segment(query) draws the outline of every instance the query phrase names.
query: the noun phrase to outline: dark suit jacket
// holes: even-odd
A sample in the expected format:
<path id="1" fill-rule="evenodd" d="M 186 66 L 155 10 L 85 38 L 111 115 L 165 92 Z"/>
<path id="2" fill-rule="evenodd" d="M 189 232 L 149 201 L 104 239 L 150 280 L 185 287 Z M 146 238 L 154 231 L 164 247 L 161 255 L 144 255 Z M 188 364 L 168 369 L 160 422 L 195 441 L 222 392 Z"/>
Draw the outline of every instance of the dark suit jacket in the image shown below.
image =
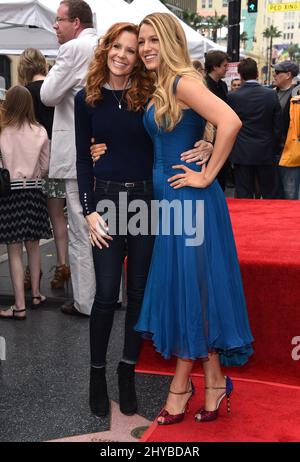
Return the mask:
<path id="1" fill-rule="evenodd" d="M 246 83 L 235 92 L 231 93 L 227 96 L 228 103 L 241 119 L 243 125 L 238 135 L 232 151 L 230 155 L 230 159 L 233 163 L 245 165 L 263 165 L 272 164 L 277 153 L 281 136 L 281 126 L 282 114 L 280 104 L 276 93 L 273 89 L 266 88 L 255 82 Z"/>

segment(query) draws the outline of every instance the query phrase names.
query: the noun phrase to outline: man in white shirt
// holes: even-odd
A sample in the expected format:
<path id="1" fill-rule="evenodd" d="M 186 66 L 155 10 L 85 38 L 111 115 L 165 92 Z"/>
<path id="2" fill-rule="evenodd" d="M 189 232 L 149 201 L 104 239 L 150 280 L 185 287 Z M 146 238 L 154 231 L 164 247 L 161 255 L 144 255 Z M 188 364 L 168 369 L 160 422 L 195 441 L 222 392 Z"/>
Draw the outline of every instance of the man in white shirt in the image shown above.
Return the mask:
<path id="1" fill-rule="evenodd" d="M 95 293 L 95 278 L 91 247 L 88 237 L 87 225 L 84 219 L 79 198 L 76 174 L 76 155 L 74 117 L 74 97 L 85 85 L 89 64 L 93 56 L 98 40 L 96 31 L 93 27 L 93 15 L 90 7 L 84 0 L 65 0 L 60 3 L 54 27 L 60 47 L 56 62 L 44 81 L 41 90 L 41 99 L 46 106 L 55 106 L 49 174 L 50 178 L 65 178 L 69 228 L 69 255 L 74 301 L 62 307 L 63 313 L 75 315 L 79 314 L 90 315 Z"/>

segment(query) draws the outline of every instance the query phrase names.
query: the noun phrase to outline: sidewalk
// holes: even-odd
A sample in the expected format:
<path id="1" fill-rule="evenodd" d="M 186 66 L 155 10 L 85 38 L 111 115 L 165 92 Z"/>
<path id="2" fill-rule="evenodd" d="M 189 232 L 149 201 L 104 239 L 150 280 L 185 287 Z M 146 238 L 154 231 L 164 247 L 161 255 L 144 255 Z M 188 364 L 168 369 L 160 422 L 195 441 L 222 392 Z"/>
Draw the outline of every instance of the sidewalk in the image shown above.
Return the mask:
<path id="1" fill-rule="evenodd" d="M 70 280 L 68 292 L 65 287 L 65 289 L 52 290 L 50 283 L 54 273 L 54 268 L 56 263 L 55 254 L 55 245 L 52 239 L 48 241 L 43 241 L 40 247 L 41 251 L 41 266 L 43 274 L 41 281 L 41 293 L 54 302 L 63 304 L 65 301 L 72 298 L 72 293 L 71 282 Z M 1 305 L 12 302 L 13 294 L 6 251 L 7 252 L 5 245 L 0 245 L 0 303 Z M 26 264 L 27 260 L 26 252 L 24 252 L 23 257 L 24 265 Z M 26 300 L 30 301 L 30 291 L 27 291 L 26 296 Z"/>
<path id="2" fill-rule="evenodd" d="M 19 322 L 0 320 L 0 339 L 5 342 L 5 360 L 0 360 L 0 386 L 1 390 L 0 411 L 0 442 L 31 442 L 55 440 L 103 442 L 112 441 L 138 441 L 136 434 L 148 427 L 159 411 L 169 386 L 169 378 L 149 375 L 137 374 L 136 383 L 139 400 L 139 414 L 128 418 L 121 414 L 118 407 L 117 366 L 122 356 L 125 314 L 125 310 L 116 310 L 107 359 L 107 372 L 108 390 L 112 403 L 112 417 L 100 419 L 91 415 L 88 403 L 90 357 L 89 346 L 89 317 L 64 316 L 59 308 L 66 299 L 72 298 L 72 292 L 69 285 L 69 293 L 64 289 L 52 291 L 50 284 L 53 274 L 50 270 L 55 264 L 54 242 L 50 241 L 41 246 L 43 276 L 41 282 L 41 291 L 49 299 L 41 308 L 33 310 L 28 307 L 26 321 Z M 8 306 L 13 303 L 13 297 L 5 246 L 0 247 L 0 306 Z M 30 291 L 28 291 L 26 305 L 30 307 Z"/>

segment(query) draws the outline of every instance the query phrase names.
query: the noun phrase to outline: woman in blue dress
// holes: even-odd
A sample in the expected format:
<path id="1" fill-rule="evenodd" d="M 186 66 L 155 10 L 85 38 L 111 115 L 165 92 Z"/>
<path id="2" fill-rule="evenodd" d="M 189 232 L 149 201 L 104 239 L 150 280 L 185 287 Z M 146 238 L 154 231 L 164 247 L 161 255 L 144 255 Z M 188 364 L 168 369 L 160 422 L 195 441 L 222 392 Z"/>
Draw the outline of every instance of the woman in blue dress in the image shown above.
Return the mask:
<path id="1" fill-rule="evenodd" d="M 243 365 L 252 353 L 252 340 L 231 223 L 225 199 L 216 177 L 229 154 L 241 125 L 240 120 L 229 107 L 206 88 L 200 75 L 193 69 L 188 53 L 185 35 L 177 19 L 167 13 L 155 13 L 147 16 L 142 22 L 139 31 L 139 53 L 148 71 L 155 71 L 157 75 L 156 89 L 144 115 L 144 124 L 153 142 L 155 154 L 153 178 L 155 200 L 161 201 L 158 208 L 158 230 L 140 316 L 135 329 L 140 332 L 151 334 L 156 350 L 166 358 L 174 354 L 178 357 L 176 370 L 165 406 L 158 418 L 158 424 L 171 424 L 181 422 L 195 388 L 189 378 L 195 358 L 202 358 L 205 377 L 205 403 L 195 415 L 196 421 L 204 422 L 217 419 L 220 402 L 227 396 L 229 410 L 229 398 L 233 388 L 232 381 L 222 373 L 220 362 L 227 365 Z M 213 152 L 209 164 L 201 169 L 194 164 L 190 169 L 180 160 L 180 153 L 189 149 L 202 135 L 206 121 L 211 122 L 217 129 Z"/>

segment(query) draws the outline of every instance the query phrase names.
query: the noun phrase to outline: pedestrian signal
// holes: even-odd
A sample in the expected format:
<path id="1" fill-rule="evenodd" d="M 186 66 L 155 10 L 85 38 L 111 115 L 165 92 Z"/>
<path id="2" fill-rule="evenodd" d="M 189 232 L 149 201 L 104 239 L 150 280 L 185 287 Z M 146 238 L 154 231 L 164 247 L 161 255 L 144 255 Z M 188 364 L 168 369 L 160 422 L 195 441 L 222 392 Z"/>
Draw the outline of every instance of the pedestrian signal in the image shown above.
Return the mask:
<path id="1" fill-rule="evenodd" d="M 251 13 L 257 13 L 258 7 L 257 9 L 258 5 L 258 0 L 248 0 L 248 5 L 247 3 L 248 8 L 248 12 Z"/>

